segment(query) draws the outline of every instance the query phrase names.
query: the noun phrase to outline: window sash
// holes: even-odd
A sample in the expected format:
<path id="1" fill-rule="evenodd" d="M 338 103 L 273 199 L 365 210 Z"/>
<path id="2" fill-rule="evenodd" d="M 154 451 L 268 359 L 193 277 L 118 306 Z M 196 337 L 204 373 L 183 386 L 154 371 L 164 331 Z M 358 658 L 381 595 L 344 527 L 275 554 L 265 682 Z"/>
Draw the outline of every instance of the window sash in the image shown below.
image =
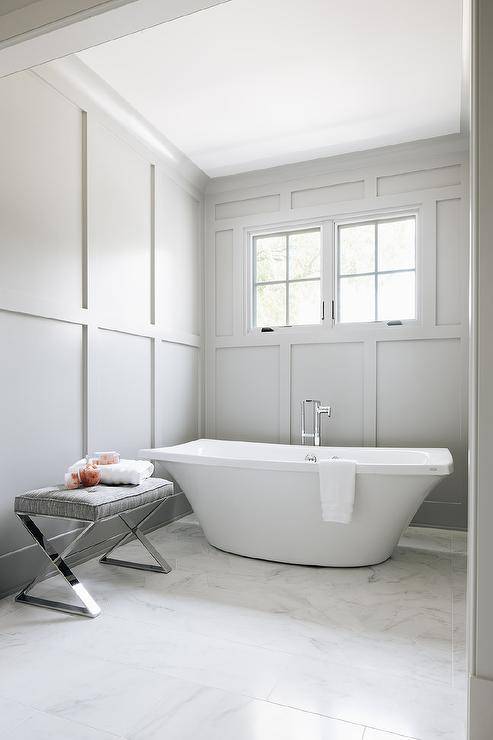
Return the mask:
<path id="1" fill-rule="evenodd" d="M 416 235 L 417 219 L 415 214 L 409 214 L 396 217 L 384 218 L 379 218 L 371 220 L 349 222 L 337 225 L 336 254 L 336 323 L 341 324 L 347 324 L 356 323 L 360 324 L 371 323 L 378 323 L 378 309 L 379 305 L 378 296 L 378 277 L 381 275 L 411 273 L 415 273 L 414 317 L 410 319 L 403 319 L 403 321 L 416 321 L 417 317 L 417 250 Z M 407 220 L 414 220 L 414 267 L 388 270 L 378 270 L 378 225 L 382 223 L 394 223 Z M 340 245 L 340 234 L 342 230 L 360 226 L 374 226 L 374 260 L 375 270 L 366 272 L 354 273 L 340 273 L 340 256 L 341 252 Z M 374 299 L 373 318 L 366 321 L 342 321 L 341 316 L 342 312 L 341 295 L 341 280 L 353 277 L 374 277 Z M 398 315 L 394 319 L 399 320 Z"/>
<path id="2" fill-rule="evenodd" d="M 290 326 L 289 305 L 289 288 L 291 284 L 314 282 L 318 282 L 321 286 L 322 278 L 322 234 L 321 227 L 317 226 L 309 228 L 288 230 L 280 232 L 270 232 L 262 234 L 258 234 L 253 237 L 253 248 L 252 252 L 253 270 L 252 293 L 252 326 L 257 329 L 262 328 L 257 322 L 257 288 L 261 286 L 276 285 L 283 285 L 286 287 L 285 296 L 285 308 L 284 312 L 285 322 L 284 327 Z M 318 233 L 320 238 L 319 246 L 320 264 L 319 275 L 315 277 L 303 278 L 289 278 L 290 253 L 289 248 L 290 237 L 293 236 L 308 233 Z M 256 279 L 257 269 L 257 243 L 258 239 L 267 238 L 273 236 L 284 237 L 286 253 L 285 262 L 285 275 L 284 279 L 268 281 L 259 281 Z M 322 323 L 320 317 L 318 323 L 309 325 L 316 326 Z"/>

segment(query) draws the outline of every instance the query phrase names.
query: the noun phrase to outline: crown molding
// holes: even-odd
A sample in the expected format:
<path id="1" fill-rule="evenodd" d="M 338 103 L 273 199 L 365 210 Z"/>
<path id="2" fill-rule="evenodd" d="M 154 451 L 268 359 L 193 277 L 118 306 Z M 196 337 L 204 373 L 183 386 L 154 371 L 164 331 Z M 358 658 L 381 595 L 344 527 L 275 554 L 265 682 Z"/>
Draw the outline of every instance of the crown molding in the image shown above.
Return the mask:
<path id="1" fill-rule="evenodd" d="M 451 134 L 444 136 L 420 140 L 371 149 L 365 149 L 344 154 L 306 160 L 290 164 L 209 179 L 206 188 L 207 194 L 215 194 L 263 186 L 275 185 L 282 182 L 302 179 L 302 178 L 374 167 L 401 162 L 417 163 L 412 169 L 422 169 L 422 159 L 459 154 L 463 156 L 468 154 L 468 137 L 464 134 Z"/>
<path id="2" fill-rule="evenodd" d="M 179 183 L 191 185 L 200 194 L 204 193 L 209 177 L 198 167 L 177 147 L 169 140 L 98 75 L 76 56 L 71 56 L 35 68 L 32 72 L 77 106 L 91 114 L 117 128 L 123 138 L 133 137 L 145 149 L 145 153 L 155 164 L 159 163 L 167 174 Z"/>

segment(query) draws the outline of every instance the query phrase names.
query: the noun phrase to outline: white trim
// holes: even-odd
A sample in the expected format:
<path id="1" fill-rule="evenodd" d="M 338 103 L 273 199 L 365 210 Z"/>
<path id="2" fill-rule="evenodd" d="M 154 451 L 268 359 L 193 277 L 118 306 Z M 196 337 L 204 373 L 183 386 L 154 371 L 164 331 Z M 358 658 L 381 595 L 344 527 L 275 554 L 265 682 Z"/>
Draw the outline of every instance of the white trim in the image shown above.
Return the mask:
<path id="1" fill-rule="evenodd" d="M 89 309 L 63 309 L 44 301 L 38 297 L 34 298 L 27 296 L 17 296 L 14 291 L 2 291 L 2 299 L 0 303 L 0 311 L 74 324 L 91 328 L 117 332 L 150 338 L 159 339 L 163 341 L 197 347 L 201 347 L 201 339 L 200 335 L 166 329 L 166 327 L 149 324 L 133 324 L 122 321 L 121 317 L 99 316 L 94 316 Z"/>
<path id="2" fill-rule="evenodd" d="M 0 33 L 0 49 L 5 48 L 17 42 L 21 39 L 26 40 L 48 30 L 53 30 L 101 13 L 105 12 L 134 1 L 132 0 L 38 0 L 34 0 L 27 5 L 2 15 L 2 23 Z"/>
<path id="3" fill-rule="evenodd" d="M 412 171 L 456 164 L 458 155 L 468 152 L 468 138 L 461 134 L 452 134 L 446 136 L 426 139 L 363 151 L 306 161 L 235 175 L 213 178 L 208 182 L 206 193 L 219 203 L 223 197 L 229 200 L 246 198 L 249 191 L 254 198 L 257 194 L 271 194 L 272 189 L 280 184 L 288 185 L 293 190 L 302 189 L 307 187 L 328 186 L 348 181 L 349 174 L 351 180 L 364 179 L 368 185 L 374 182 L 373 177 Z M 373 193 L 376 198 L 376 186 Z"/>
<path id="4" fill-rule="evenodd" d="M 471 0 L 470 11 L 471 41 L 471 53 L 470 80 L 471 96 L 470 104 L 471 130 L 470 163 L 469 179 L 471 212 L 470 217 L 469 281 L 469 368 L 468 401 L 469 444 L 468 517 L 469 534 L 468 543 L 468 575 L 467 610 L 468 633 L 467 638 L 468 670 L 471 675 L 476 674 L 477 660 L 477 572 L 478 567 L 477 536 L 478 421 L 479 398 L 478 393 L 478 357 L 479 353 L 478 334 L 478 290 L 479 256 L 479 119 L 478 103 L 479 95 L 479 0 Z M 468 734 L 469 740 L 476 740 L 473 736 Z M 473 720 L 469 711 L 469 723 Z"/>
<path id="5" fill-rule="evenodd" d="M 123 5 L 100 12 L 93 9 L 82 15 L 71 17 L 58 12 L 51 23 L 42 23 L 35 29 L 29 29 L 29 25 L 19 23 L 16 36 L 2 49 L 0 45 L 0 77 L 15 73 L 77 52 L 169 21 L 230 0 L 130 0 Z M 38 0 L 46 5 L 53 5 L 56 0 Z M 32 8 L 27 7 L 26 15 L 32 12 Z M 4 23 L 9 16 L 5 15 L 2 19 Z"/>
<path id="6" fill-rule="evenodd" d="M 241 216 L 215 221 L 216 230 L 227 230 L 235 227 L 260 229 L 270 222 L 272 226 L 287 223 L 297 223 L 301 224 L 317 220 L 351 217 L 357 214 L 376 214 L 414 208 L 430 200 L 439 200 L 460 199 L 464 197 L 464 184 L 436 188 L 376 197 L 365 197 L 355 200 L 345 201 L 275 212 L 267 214 L 263 213 L 250 216 Z M 208 197 L 206 201 L 214 207 L 214 200 Z"/>
<path id="7" fill-rule="evenodd" d="M 469 676 L 469 717 L 468 740 L 491 740 L 492 736 L 493 720 L 493 681 L 473 676 Z"/>
<path id="8" fill-rule="evenodd" d="M 176 183 L 187 189 L 195 198 L 200 198 L 203 194 L 208 178 L 199 168 L 162 134 L 156 129 L 110 86 L 77 57 L 72 57 L 51 63 L 32 71 L 34 75 L 79 108 L 95 117 L 147 160 L 160 166 Z"/>
<path id="9" fill-rule="evenodd" d="M 287 343 L 292 345 L 303 344 L 318 344 L 366 342 L 374 342 L 411 341 L 433 339 L 458 339 L 462 341 L 467 341 L 467 328 L 459 325 L 450 325 L 428 328 L 415 325 L 411 326 L 399 325 L 390 327 L 386 326 L 369 325 L 362 336 L 352 330 L 330 330 L 323 330 L 311 327 L 297 327 L 295 331 L 281 329 L 265 333 L 255 333 L 239 336 L 219 336 L 214 339 L 214 348 L 272 346 L 283 346 Z"/>

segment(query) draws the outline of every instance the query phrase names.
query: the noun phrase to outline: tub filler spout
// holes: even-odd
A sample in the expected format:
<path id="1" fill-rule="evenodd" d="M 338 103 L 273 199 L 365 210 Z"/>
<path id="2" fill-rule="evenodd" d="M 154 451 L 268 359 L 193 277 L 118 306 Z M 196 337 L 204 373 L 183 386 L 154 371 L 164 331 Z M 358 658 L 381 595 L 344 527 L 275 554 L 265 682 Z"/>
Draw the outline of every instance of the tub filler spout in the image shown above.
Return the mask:
<path id="1" fill-rule="evenodd" d="M 329 418 L 331 415 L 331 406 L 322 406 L 319 400 L 306 399 L 301 402 L 301 445 L 320 446 L 320 439 L 321 417 L 324 413 Z M 307 432 L 307 407 L 311 405 L 311 410 L 312 432 Z"/>

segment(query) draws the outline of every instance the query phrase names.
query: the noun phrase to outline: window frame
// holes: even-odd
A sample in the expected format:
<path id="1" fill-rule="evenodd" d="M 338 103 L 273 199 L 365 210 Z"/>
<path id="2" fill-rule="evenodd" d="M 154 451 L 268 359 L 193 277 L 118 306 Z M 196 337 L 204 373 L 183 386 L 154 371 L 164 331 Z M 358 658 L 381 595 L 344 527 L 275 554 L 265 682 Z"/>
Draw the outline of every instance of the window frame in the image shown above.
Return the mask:
<path id="1" fill-rule="evenodd" d="M 256 320 L 257 286 L 262 285 L 286 285 L 286 299 L 285 316 L 289 320 L 289 287 L 290 283 L 314 282 L 318 281 L 320 286 L 319 322 L 310 324 L 288 324 L 269 327 L 276 332 L 287 331 L 291 332 L 296 331 L 317 330 L 323 326 L 324 317 L 323 312 L 324 296 L 323 292 L 324 282 L 324 223 L 318 220 L 314 223 L 287 225 L 282 227 L 261 229 L 249 232 L 249 249 L 247 279 L 248 313 L 247 332 L 252 333 L 262 333 L 262 326 L 255 326 Z M 311 278 L 299 278 L 289 279 L 289 236 L 296 233 L 318 232 L 320 236 L 320 270 L 319 277 Z M 256 239 L 269 236 L 286 236 L 286 274 L 284 280 L 263 281 L 257 282 L 256 277 Z"/>
<path id="2" fill-rule="evenodd" d="M 317 218 L 301 219 L 294 221 L 283 221 L 267 225 L 243 226 L 243 274 L 242 283 L 244 294 L 242 323 L 244 336 L 262 334 L 261 327 L 254 326 L 255 257 L 254 248 L 254 237 L 291 233 L 319 229 L 321 236 L 320 293 L 321 321 L 316 324 L 272 327 L 274 334 L 298 334 L 315 336 L 334 331 L 339 335 L 348 334 L 352 336 L 358 332 L 385 331 L 397 331 L 400 325 L 388 326 L 387 321 L 351 322 L 338 322 L 338 226 L 357 225 L 379 221 L 388 221 L 411 217 L 415 217 L 415 264 L 416 318 L 402 320 L 402 328 L 423 325 L 423 283 L 421 245 L 422 241 L 422 206 L 418 204 L 411 206 L 393 207 L 335 215 L 322 215 Z"/>
<path id="3" fill-rule="evenodd" d="M 342 219 L 334 220 L 333 245 L 333 298 L 334 304 L 333 327 L 342 330 L 346 328 L 370 327 L 383 327 L 388 326 L 388 321 L 401 321 L 403 326 L 413 326 L 421 323 L 421 294 L 422 288 L 421 284 L 420 255 L 420 215 L 418 209 L 407 209 L 394 212 L 385 212 L 369 216 L 368 214 L 359 217 L 349 216 Z M 392 274 L 402 272 L 415 272 L 415 317 L 411 319 L 379 319 L 357 322 L 343 322 L 339 319 L 341 306 L 340 297 L 340 262 L 339 229 L 343 227 L 367 225 L 376 225 L 383 222 L 390 222 L 415 218 L 415 267 L 407 269 L 369 272 L 368 275 Z M 375 280 L 375 312 L 377 309 L 377 280 Z M 375 251 L 378 247 L 378 241 L 375 242 Z M 375 269 L 377 266 L 377 259 L 375 259 Z"/>

